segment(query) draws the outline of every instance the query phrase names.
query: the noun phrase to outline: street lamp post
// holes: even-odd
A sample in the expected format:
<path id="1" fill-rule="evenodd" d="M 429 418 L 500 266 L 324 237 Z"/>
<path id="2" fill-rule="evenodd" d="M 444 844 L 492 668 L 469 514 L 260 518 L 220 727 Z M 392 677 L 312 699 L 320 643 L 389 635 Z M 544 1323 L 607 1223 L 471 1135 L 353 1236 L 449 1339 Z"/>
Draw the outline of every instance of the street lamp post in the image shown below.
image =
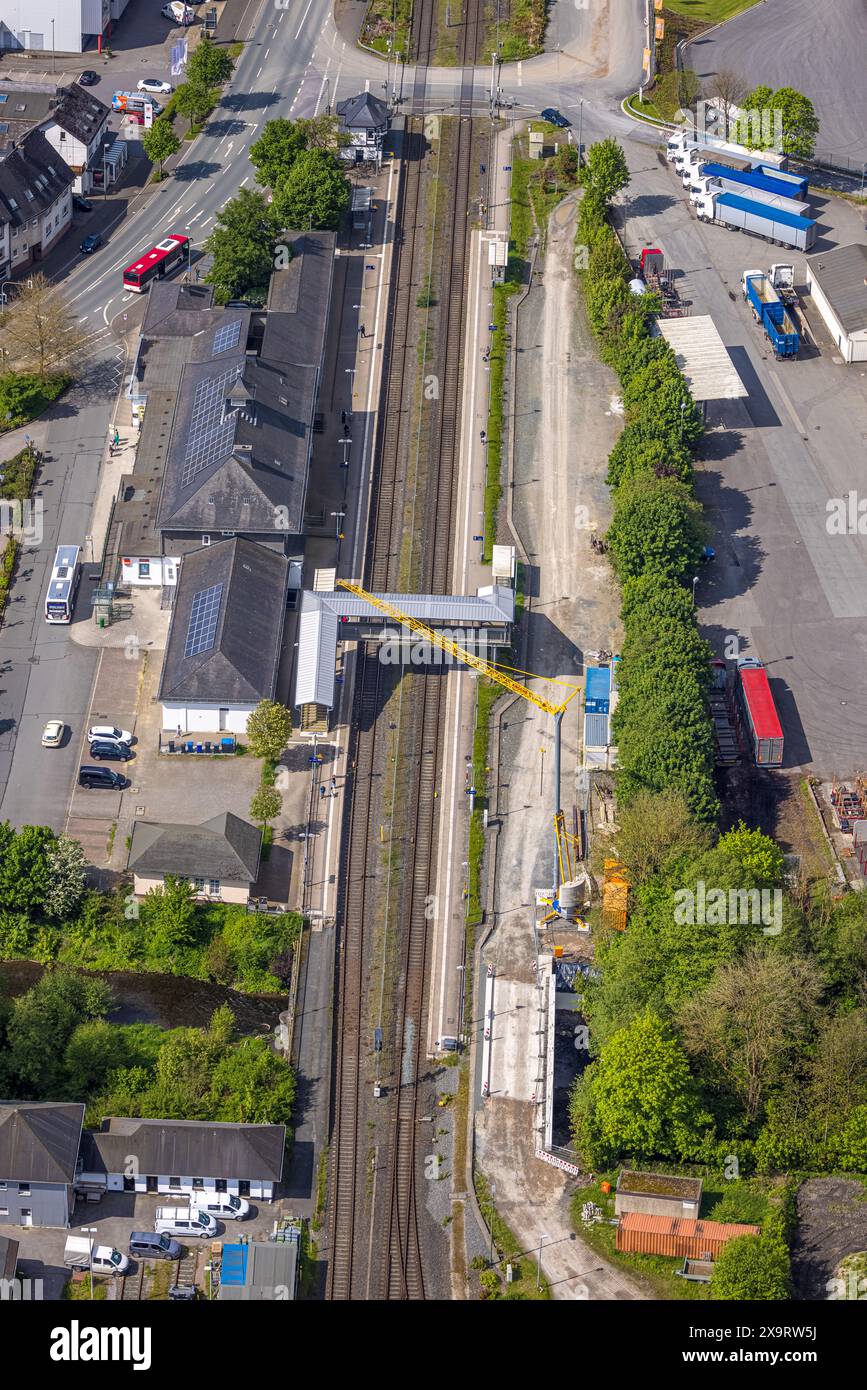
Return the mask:
<path id="1" fill-rule="evenodd" d="M 52 74 L 55 74 L 55 60 L 56 56 L 55 49 L 55 19 L 51 18 L 52 44 Z"/>
<path id="2" fill-rule="evenodd" d="M 493 1232 L 494 1201 L 496 1194 L 496 1185 L 491 1183 L 491 1211 L 489 1223 L 490 1231 L 490 1246 L 489 1263 L 492 1268 L 494 1262 L 493 1255 L 494 1238 Z"/>
<path id="3" fill-rule="evenodd" d="M 578 141 L 579 165 L 583 165 L 583 145 L 582 141 L 583 121 L 583 109 L 584 99 L 579 97 L 579 122 Z"/>
<path id="4" fill-rule="evenodd" d="M 542 1287 L 541 1282 L 541 1255 L 542 1245 L 545 1239 L 549 1239 L 547 1233 L 540 1233 L 537 1260 L 537 1290 L 541 1291 Z"/>
<path id="5" fill-rule="evenodd" d="M 692 594 L 694 606 L 696 602 L 695 596 L 696 592 L 696 588 L 698 580 L 698 575 L 693 577 L 692 584 Z"/>
<path id="6" fill-rule="evenodd" d="M 342 511 L 332 511 L 330 515 L 335 519 L 335 539 L 339 541 L 342 537 L 341 530 L 341 525 L 346 513 Z"/>
<path id="7" fill-rule="evenodd" d="M 89 1241 L 89 1266 L 90 1288 L 90 1300 L 94 1299 L 93 1284 L 93 1267 L 92 1263 L 93 1253 L 93 1235 L 97 1232 L 97 1228 L 82 1228 L 84 1234 L 88 1235 Z"/>

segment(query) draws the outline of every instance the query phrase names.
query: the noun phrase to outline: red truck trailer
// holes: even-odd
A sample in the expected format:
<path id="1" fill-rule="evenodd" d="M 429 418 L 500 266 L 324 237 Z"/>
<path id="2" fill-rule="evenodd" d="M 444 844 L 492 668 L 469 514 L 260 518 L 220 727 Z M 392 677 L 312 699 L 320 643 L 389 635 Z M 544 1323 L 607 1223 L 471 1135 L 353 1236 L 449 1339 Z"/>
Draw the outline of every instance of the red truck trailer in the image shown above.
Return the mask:
<path id="1" fill-rule="evenodd" d="M 751 656 L 738 659 L 738 684 L 743 731 L 752 751 L 753 758 L 757 766 L 778 767 L 782 765 L 784 742 L 782 731 L 770 688 L 765 668 L 761 662 Z"/>

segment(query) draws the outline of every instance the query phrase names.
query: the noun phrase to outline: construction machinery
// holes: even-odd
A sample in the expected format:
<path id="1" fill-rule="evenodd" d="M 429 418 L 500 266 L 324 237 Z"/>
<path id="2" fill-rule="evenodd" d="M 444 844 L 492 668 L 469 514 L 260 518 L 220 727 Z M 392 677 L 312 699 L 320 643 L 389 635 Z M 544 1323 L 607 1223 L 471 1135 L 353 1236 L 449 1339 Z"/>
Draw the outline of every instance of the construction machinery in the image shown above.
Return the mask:
<path id="1" fill-rule="evenodd" d="M 555 828 L 562 815 L 560 800 L 561 770 L 561 728 L 563 715 L 570 702 L 584 688 L 552 677 L 539 677 L 531 673 L 494 665 L 459 643 L 416 618 L 408 616 L 381 595 L 371 593 L 352 581 L 339 579 L 336 584 L 355 595 L 455 659 L 490 679 L 509 692 L 526 700 L 554 717 L 554 806 Z M 570 692 L 562 703 L 556 704 L 539 695 L 520 680 L 516 679 L 516 675 L 549 680 L 554 684 L 566 686 Z M 557 838 L 557 864 L 559 877 L 561 862 L 561 842 Z"/>
<path id="2" fill-rule="evenodd" d="M 589 930 L 589 925 L 581 914 L 590 906 L 591 888 L 589 875 L 581 867 L 581 841 L 566 829 L 564 812 L 560 809 L 554 817 L 555 838 L 557 847 L 557 886 L 552 893 L 545 892 L 537 894 L 537 905 L 548 907 L 549 911 L 540 920 L 539 925 L 544 926 L 554 920 L 565 920 L 583 930 Z"/>

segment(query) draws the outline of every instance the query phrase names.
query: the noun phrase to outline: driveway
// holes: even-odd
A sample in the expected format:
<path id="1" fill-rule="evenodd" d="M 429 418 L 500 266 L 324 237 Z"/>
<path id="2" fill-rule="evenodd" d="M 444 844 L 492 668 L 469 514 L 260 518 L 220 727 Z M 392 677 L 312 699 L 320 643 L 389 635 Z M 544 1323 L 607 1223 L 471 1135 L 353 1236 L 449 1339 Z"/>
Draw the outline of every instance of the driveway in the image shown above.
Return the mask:
<path id="1" fill-rule="evenodd" d="M 702 631 L 719 655 L 730 655 L 733 638 L 742 652 L 759 656 L 767 665 L 786 739 L 786 767 L 804 767 L 823 778 L 862 767 L 867 743 L 867 714 L 861 696 L 867 674 L 867 556 L 860 536 L 828 534 L 828 502 L 862 489 L 862 466 L 853 442 L 867 438 L 867 372 L 843 366 L 832 350 L 817 315 L 806 309 L 820 347 L 807 345 L 797 360 L 778 364 L 743 301 L 739 281 L 744 269 L 766 267 L 774 260 L 794 261 L 797 287 L 803 292 L 806 258 L 728 230 L 698 223 L 689 211 L 680 183 L 654 152 L 628 141 L 625 147 L 633 178 L 618 219 L 633 257 L 643 246 L 660 246 L 676 272 L 679 290 L 693 314 L 710 314 L 750 394 L 744 401 L 709 402 L 708 423 L 697 472 L 697 489 L 714 527 L 715 564 L 703 571 L 697 590 Z M 837 199 L 816 199 L 814 206 L 820 229 L 819 248 L 867 240 L 861 211 Z"/>
<path id="2" fill-rule="evenodd" d="M 851 161 L 858 169 L 867 158 L 867 108 L 864 101 L 864 65 L 867 52 L 867 9 L 862 0 L 834 0 L 833 7 L 825 7 L 812 0 L 765 0 L 687 47 L 686 62 L 704 82 L 724 68 L 738 72 L 752 89 L 760 83 L 776 88 L 789 85 L 809 96 L 821 123 L 816 151 L 833 155 L 836 161 Z"/>

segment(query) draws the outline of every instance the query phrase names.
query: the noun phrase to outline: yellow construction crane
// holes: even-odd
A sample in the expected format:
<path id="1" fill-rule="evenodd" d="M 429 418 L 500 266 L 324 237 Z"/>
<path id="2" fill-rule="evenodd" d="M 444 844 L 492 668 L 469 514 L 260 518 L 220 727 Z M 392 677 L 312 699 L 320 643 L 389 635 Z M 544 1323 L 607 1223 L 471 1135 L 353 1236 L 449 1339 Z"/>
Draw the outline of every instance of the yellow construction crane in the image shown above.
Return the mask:
<path id="1" fill-rule="evenodd" d="M 423 622 L 407 615 L 383 597 L 371 593 L 352 581 L 337 579 L 338 585 L 354 594 L 454 658 L 553 716 L 555 720 L 555 757 L 554 778 L 555 828 L 557 840 L 557 863 L 562 876 L 564 860 L 571 866 L 571 849 L 564 855 L 560 837 L 566 835 L 560 801 L 561 725 L 563 714 L 569 703 L 583 688 L 554 678 L 534 677 L 540 679 L 550 679 L 555 684 L 567 686 L 570 692 L 561 703 L 555 704 L 541 696 L 510 674 L 515 668 L 502 668 L 487 661 Z M 533 676 L 528 672 L 519 672 L 524 675 Z"/>

